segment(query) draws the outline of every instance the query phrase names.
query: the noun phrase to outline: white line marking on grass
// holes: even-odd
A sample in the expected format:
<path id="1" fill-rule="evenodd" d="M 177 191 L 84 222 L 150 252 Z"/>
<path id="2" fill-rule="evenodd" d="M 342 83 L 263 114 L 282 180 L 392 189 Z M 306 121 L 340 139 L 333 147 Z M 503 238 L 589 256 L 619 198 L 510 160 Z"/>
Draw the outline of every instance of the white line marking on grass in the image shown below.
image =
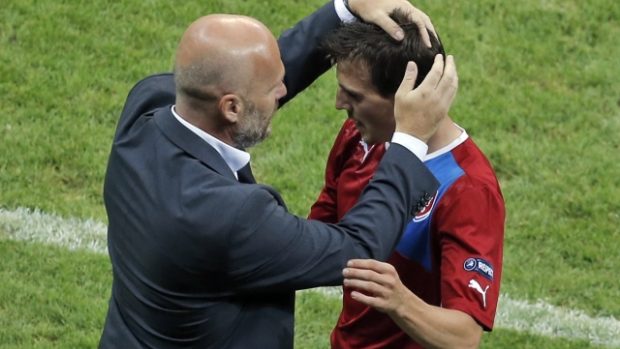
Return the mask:
<path id="1" fill-rule="evenodd" d="M 107 225 L 93 220 L 68 219 L 34 210 L 23 208 L 18 208 L 12 211 L 0 208 L 0 238 L 2 233 L 7 233 L 10 239 L 44 243 L 63 246 L 71 250 L 79 249 L 83 249 L 99 253 L 103 253 L 107 254 Z"/>
<path id="2" fill-rule="evenodd" d="M 591 317 L 583 312 L 554 306 L 542 301 L 534 303 L 513 299 L 504 293 L 501 297 L 495 324 L 496 328 L 504 328 L 548 337 L 585 340 L 595 344 L 613 347 L 620 347 L 620 322 L 612 317 Z M 106 241 L 106 225 L 93 220 L 66 219 L 39 211 L 21 208 L 10 210 L 0 208 L 0 237 L 7 234 L 9 239 L 37 242 L 58 245 L 71 249 L 83 249 L 102 254 L 107 254 Z M 327 287 L 309 290 L 309 292 L 320 292 L 331 296 L 340 297 L 342 293 L 339 287 Z"/>
<path id="3" fill-rule="evenodd" d="M 541 301 L 534 303 L 513 299 L 504 293 L 500 298 L 500 307 L 495 321 L 498 327 L 515 330 L 521 332 L 527 332 L 549 337 L 561 337 L 569 339 L 581 339 L 590 341 L 591 343 L 613 347 L 620 347 L 620 322 L 612 317 L 591 317 L 580 311 L 557 307 Z"/>

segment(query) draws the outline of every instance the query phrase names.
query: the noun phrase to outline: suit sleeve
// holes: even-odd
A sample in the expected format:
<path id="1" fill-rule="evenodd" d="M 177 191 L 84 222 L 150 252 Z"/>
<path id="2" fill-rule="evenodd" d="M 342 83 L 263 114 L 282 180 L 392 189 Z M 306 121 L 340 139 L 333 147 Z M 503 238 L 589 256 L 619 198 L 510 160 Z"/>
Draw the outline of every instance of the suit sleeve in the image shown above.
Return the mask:
<path id="1" fill-rule="evenodd" d="M 334 29 L 340 26 L 341 22 L 335 10 L 333 2 L 330 1 L 312 14 L 303 19 L 293 27 L 282 34 L 278 40 L 281 53 L 281 57 L 285 67 L 285 74 L 284 81 L 288 92 L 286 96 L 279 101 L 281 106 L 302 91 L 321 75 L 330 68 L 332 64 L 324 52 L 320 50 L 319 45 L 325 36 Z"/>
<path id="2" fill-rule="evenodd" d="M 240 209 L 234 225 L 231 229 L 227 262 L 228 277 L 234 292 L 272 291 L 275 286 L 281 291 L 342 284 L 341 271 L 348 259 L 355 258 L 372 258 L 384 260 L 390 255 L 407 222 L 411 219 L 415 204 L 425 193 L 432 193 L 437 189 L 437 183 L 433 176 L 419 160 L 402 146 L 394 144 L 386 153 L 373 179 L 366 188 L 360 200 L 338 224 L 329 224 L 300 218 L 287 213 L 267 191 L 257 187 Z"/>

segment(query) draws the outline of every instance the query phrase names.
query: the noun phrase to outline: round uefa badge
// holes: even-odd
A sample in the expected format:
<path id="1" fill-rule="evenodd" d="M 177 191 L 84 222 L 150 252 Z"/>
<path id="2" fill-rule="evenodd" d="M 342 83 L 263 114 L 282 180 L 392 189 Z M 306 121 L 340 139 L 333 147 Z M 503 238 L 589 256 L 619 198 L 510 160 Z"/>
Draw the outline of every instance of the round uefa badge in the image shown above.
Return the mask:
<path id="1" fill-rule="evenodd" d="M 464 263 L 464 269 L 467 271 L 471 271 L 475 269 L 477 263 L 475 258 L 468 258 Z"/>

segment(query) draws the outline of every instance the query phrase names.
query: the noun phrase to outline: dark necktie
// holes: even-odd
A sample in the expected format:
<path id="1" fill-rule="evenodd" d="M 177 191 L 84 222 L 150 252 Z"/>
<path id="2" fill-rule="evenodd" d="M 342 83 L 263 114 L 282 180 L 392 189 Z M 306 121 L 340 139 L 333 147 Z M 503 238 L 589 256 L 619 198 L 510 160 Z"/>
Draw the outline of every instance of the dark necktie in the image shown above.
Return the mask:
<path id="1" fill-rule="evenodd" d="M 248 183 L 253 184 L 257 183 L 252 173 L 251 167 L 249 161 L 248 164 L 239 170 L 237 172 L 239 182 L 244 183 Z"/>

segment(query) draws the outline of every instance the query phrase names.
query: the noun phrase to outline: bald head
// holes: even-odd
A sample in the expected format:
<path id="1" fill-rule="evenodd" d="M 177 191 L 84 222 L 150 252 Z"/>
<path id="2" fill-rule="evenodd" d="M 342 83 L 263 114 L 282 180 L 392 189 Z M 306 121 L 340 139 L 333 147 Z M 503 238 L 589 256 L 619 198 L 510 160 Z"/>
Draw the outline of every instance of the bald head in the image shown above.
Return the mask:
<path id="1" fill-rule="evenodd" d="M 200 18 L 191 24 L 185 32 L 178 46 L 175 64 L 175 80 L 177 87 L 177 94 L 202 100 L 216 99 L 224 93 L 244 93 L 260 65 L 261 61 L 279 59 L 279 53 L 276 40 L 273 35 L 266 26 L 257 20 L 249 17 L 236 15 L 215 14 Z"/>

